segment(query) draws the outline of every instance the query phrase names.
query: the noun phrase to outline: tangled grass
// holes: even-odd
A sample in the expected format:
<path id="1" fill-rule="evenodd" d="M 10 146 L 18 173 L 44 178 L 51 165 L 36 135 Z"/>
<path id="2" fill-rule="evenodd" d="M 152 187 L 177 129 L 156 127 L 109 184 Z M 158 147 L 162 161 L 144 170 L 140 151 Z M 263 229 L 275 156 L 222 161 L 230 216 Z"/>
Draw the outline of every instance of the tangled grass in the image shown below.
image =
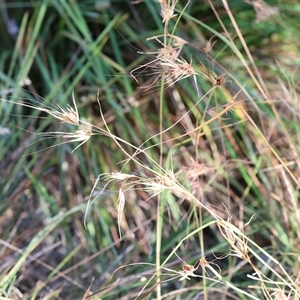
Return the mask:
<path id="1" fill-rule="evenodd" d="M 71 89 L 80 94 L 75 70 L 91 70 L 84 79 L 88 82 L 94 71 L 105 81 L 104 71 L 92 67 L 100 60 L 106 63 L 105 71 L 126 73 L 121 79 L 116 75 L 102 87 L 77 100 L 73 92 L 71 104 L 51 104 L 52 92 L 44 99 L 37 97 L 30 79 L 28 100 L 16 96 L 20 91 L 20 79 L 25 77 L 20 71 L 16 85 L 1 102 L 2 115 L 14 117 L 29 112 L 29 119 L 16 119 L 26 127 L 26 139 L 17 133 L 13 143 L 4 144 L 1 165 L 6 180 L 1 183 L 3 203 L 1 221 L 2 225 L 0 293 L 3 299 L 271 299 L 300 299 L 299 274 L 299 158 L 298 126 L 299 116 L 297 78 L 267 80 L 275 66 L 266 72 L 248 46 L 247 34 L 243 32 L 237 15 L 225 0 L 218 6 L 209 0 L 204 5 L 216 19 L 222 33 L 192 15 L 194 5 L 188 0 L 184 6 L 176 0 L 159 0 L 157 4 L 145 3 L 157 24 L 159 33 L 144 39 L 156 48 L 138 52 L 149 60 L 125 67 L 113 28 L 122 24 L 125 31 L 135 37 L 121 16 L 110 21 L 104 11 L 105 30 L 93 41 L 78 5 L 71 7 L 67 3 L 55 4 L 59 14 L 67 13 L 70 19 L 69 30 L 80 34 L 70 37 L 79 47 L 72 61 L 81 53 L 83 58 L 80 64 L 68 71 L 74 75 L 74 83 L 70 84 L 63 98 L 67 99 Z M 244 1 L 253 6 L 257 24 L 280 14 L 279 7 L 270 7 L 262 1 Z M 214 48 L 222 42 L 231 53 L 230 72 L 215 55 Z M 211 35 L 201 47 L 189 41 L 193 36 L 202 37 L 200 27 Z M 101 51 L 109 37 L 112 41 L 116 61 Z M 40 5 L 34 29 L 40 28 L 48 6 Z M 6 117 L 0 127 L 3 136 L 10 135 L 11 121 Z M 53 152 L 57 147 L 62 160 L 49 165 Z M 31 54 L 38 53 L 39 43 L 32 39 Z M 141 3 L 133 2 L 130 7 L 134 12 Z M 28 18 L 26 14 L 21 28 L 26 29 Z M 20 31 L 18 39 L 23 43 L 24 31 Z M 15 220 L 15 208 L 23 209 Z M 24 199 L 28 201 L 28 206 L 19 206 Z M 10 169 L 15 163 L 18 167 L 12 174 Z M 85 85 L 81 82 L 81 93 L 86 92 Z M 60 170 L 59 176 L 54 175 L 53 168 Z M 37 56 L 37 63 L 43 66 L 41 57 Z M 36 135 L 42 137 L 37 141 L 30 139 Z M 161 14 L 154 15 L 158 4 Z M 20 156 L 29 158 L 16 163 Z M 40 174 L 52 174 L 48 179 Z M 20 141 L 22 145 L 11 152 Z M 28 61 L 32 63 L 33 57 L 28 55 Z M 47 143 L 51 138 L 59 142 Z M 245 72 L 240 77 L 238 68 Z M 29 230 L 24 229 L 29 219 Z M 85 35 L 84 42 L 78 38 Z"/>

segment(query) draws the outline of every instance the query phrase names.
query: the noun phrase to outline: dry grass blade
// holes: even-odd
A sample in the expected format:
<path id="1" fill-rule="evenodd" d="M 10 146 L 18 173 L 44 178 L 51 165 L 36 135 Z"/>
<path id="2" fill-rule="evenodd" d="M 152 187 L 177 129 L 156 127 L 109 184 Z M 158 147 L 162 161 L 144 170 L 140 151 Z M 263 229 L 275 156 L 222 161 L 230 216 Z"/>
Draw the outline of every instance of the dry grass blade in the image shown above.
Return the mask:
<path id="1" fill-rule="evenodd" d="M 125 202 L 125 196 L 121 188 L 119 190 L 117 206 L 118 222 L 119 232 L 119 236 L 122 237 L 121 230 L 121 228 L 122 216 L 124 212 Z"/>
<path id="2" fill-rule="evenodd" d="M 91 283 L 84 295 L 82 299 L 82 300 L 86 300 L 90 293 L 90 291 L 92 287 L 94 282 L 94 278 L 93 278 Z"/>

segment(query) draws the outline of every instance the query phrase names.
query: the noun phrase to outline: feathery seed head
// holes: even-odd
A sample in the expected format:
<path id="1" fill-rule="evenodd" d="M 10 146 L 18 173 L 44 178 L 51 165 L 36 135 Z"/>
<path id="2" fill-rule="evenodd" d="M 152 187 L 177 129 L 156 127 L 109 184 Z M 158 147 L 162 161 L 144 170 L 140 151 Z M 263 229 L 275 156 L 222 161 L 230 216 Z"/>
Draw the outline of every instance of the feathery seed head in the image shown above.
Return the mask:
<path id="1" fill-rule="evenodd" d="M 65 123 L 68 123 L 74 125 L 79 125 L 79 116 L 75 100 L 74 93 L 74 91 L 72 95 L 73 100 L 74 108 L 69 105 L 68 104 L 66 109 L 62 108 L 59 104 L 58 106 L 57 104 L 58 110 L 49 109 L 45 109 L 45 111 L 57 119 Z"/>
<path id="2" fill-rule="evenodd" d="M 46 110 L 49 114 L 56 118 L 65 123 L 73 124 L 74 125 L 78 125 L 79 123 L 79 117 L 77 111 L 75 111 L 72 107 L 68 105 L 66 109 L 63 108 L 58 105 L 57 105 L 59 110 L 55 111 L 56 110 Z"/>
<path id="3" fill-rule="evenodd" d="M 179 0 L 159 0 L 159 2 L 161 6 L 161 11 L 162 23 L 164 23 L 168 24 L 169 20 L 177 16 L 177 14 L 174 14 L 174 10 L 176 5 L 178 1 Z"/>

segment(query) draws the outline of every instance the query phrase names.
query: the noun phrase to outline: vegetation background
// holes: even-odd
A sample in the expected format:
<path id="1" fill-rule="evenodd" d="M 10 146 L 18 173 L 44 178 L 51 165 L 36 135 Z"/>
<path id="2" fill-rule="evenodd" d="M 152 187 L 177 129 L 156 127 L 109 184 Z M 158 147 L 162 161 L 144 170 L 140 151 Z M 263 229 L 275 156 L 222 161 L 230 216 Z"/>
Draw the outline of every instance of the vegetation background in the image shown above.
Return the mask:
<path id="1" fill-rule="evenodd" d="M 127 0 L 39 1 L 1 1 L 0 38 L 0 207 L 0 299 L 300 299 L 300 214 L 299 205 L 300 167 L 299 162 L 300 129 L 299 125 L 300 3 L 291 0 L 173 1 Z"/>

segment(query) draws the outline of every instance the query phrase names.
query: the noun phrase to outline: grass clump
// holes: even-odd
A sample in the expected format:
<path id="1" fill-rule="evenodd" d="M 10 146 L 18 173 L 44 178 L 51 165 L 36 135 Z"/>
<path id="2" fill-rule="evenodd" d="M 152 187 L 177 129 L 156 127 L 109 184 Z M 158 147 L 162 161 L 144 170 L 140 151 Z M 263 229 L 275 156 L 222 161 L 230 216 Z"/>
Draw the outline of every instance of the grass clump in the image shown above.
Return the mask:
<path id="1" fill-rule="evenodd" d="M 100 2 L 91 0 L 84 5 L 76 2 L 40 2 L 28 6 L 25 14 L 21 4 L 16 3 L 13 11 L 7 2 L 2 5 L 2 16 L 8 33 L 2 33 L 7 50 L 1 54 L 1 122 L 0 126 L 1 210 L 1 251 L 0 294 L 3 299 L 279 299 L 299 299 L 299 152 L 299 118 L 297 64 L 294 59 L 298 52 L 293 36 L 297 31 L 298 5 L 293 11 L 288 4 L 270 4 L 262 1 L 226 2 L 205 1 L 201 3 L 161 0 L 157 1 Z M 278 43 L 286 46 L 290 58 L 278 47 Z"/>

